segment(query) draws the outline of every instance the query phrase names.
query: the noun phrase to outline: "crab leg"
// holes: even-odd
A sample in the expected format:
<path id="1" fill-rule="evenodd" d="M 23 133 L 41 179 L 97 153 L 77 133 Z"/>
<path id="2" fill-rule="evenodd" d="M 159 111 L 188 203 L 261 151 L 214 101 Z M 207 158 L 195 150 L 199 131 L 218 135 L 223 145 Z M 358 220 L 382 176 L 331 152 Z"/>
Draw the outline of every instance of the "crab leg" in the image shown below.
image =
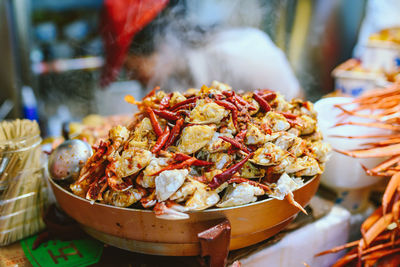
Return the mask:
<path id="1" fill-rule="evenodd" d="M 160 86 L 157 86 L 153 88 L 143 99 L 151 97 L 155 95 L 156 91 L 160 89 Z"/>
<path id="2" fill-rule="evenodd" d="M 151 152 L 155 154 L 160 151 L 167 141 L 170 135 L 170 131 L 168 126 L 166 126 L 164 132 L 159 137 L 156 143 L 151 150 Z"/>
<path id="3" fill-rule="evenodd" d="M 394 215 L 394 221 L 399 221 L 400 213 L 400 200 L 398 200 L 398 201 L 394 203 L 392 210 L 392 212 Z"/>
<path id="4" fill-rule="evenodd" d="M 331 127 L 337 127 L 346 125 L 350 125 L 363 126 L 377 128 L 385 129 L 395 131 L 400 131 L 400 126 L 396 126 L 388 124 L 382 123 L 372 123 L 354 122 L 345 122 L 341 123 L 338 123 Z"/>
<path id="5" fill-rule="evenodd" d="M 338 138 L 356 139 L 360 139 L 377 138 L 390 138 L 388 139 L 395 138 L 400 138 L 400 135 L 367 135 L 355 136 L 351 136 L 333 135 L 329 135 L 329 137 Z"/>
<path id="6" fill-rule="evenodd" d="M 315 257 L 317 256 L 321 256 L 326 254 L 335 253 L 336 253 L 342 250 L 352 247 L 357 246 L 359 242 L 359 240 L 357 240 L 343 245 L 342 246 L 338 246 L 329 250 L 323 251 L 315 255 Z"/>
<path id="7" fill-rule="evenodd" d="M 158 137 L 162 135 L 163 133 L 162 129 L 160 125 L 152 108 L 148 107 L 146 107 L 146 110 L 149 115 L 150 120 L 154 131 Z"/>
<path id="8" fill-rule="evenodd" d="M 393 165 L 400 162 L 400 155 L 398 156 L 394 156 L 386 160 L 375 167 L 371 169 L 366 170 L 368 175 L 375 175 L 375 174 L 387 169 L 388 168 Z"/>
<path id="9" fill-rule="evenodd" d="M 90 185 L 88 190 L 86 194 L 86 199 L 93 200 L 102 200 L 101 194 L 104 192 L 108 185 L 107 182 L 107 178 L 108 177 L 104 176 L 98 180 L 97 179 Z"/>
<path id="10" fill-rule="evenodd" d="M 399 172 L 394 175 L 393 175 L 388 184 L 384 193 L 382 200 L 383 214 L 385 214 L 388 206 L 393 196 L 397 189 L 400 185 L 400 172 Z"/>
<path id="11" fill-rule="evenodd" d="M 340 259 L 334 264 L 330 267 L 338 267 L 345 266 L 349 263 L 356 259 L 358 255 L 357 256 L 356 249 L 353 249 L 343 257 Z"/>
<path id="12" fill-rule="evenodd" d="M 368 245 L 381 233 L 386 230 L 386 228 L 392 221 L 393 217 L 394 216 L 390 213 L 383 216 L 374 223 L 365 234 L 365 236 L 363 240 L 362 238 L 359 244 L 359 248 L 363 249 L 364 248 Z"/>
<path id="13" fill-rule="evenodd" d="M 142 205 L 144 208 L 148 208 L 152 207 L 157 204 L 156 196 L 156 192 L 154 189 L 153 192 L 149 195 L 148 196 L 141 199 L 140 201 Z"/>
<path id="14" fill-rule="evenodd" d="M 362 257 L 362 260 L 366 260 L 377 259 L 399 252 L 400 252 L 400 248 L 396 248 L 394 249 L 383 251 L 377 251 L 368 255 Z"/>
<path id="15" fill-rule="evenodd" d="M 396 255 L 392 255 L 388 257 L 386 257 L 379 261 L 378 266 L 379 267 L 396 267 L 400 266 L 400 255 L 398 254 Z"/>
<path id="16" fill-rule="evenodd" d="M 214 189 L 216 188 L 223 183 L 233 176 L 235 173 L 239 171 L 248 160 L 249 158 L 253 156 L 254 153 L 249 153 L 244 159 L 237 163 L 233 165 L 220 174 L 214 176 L 212 180 L 209 184 L 208 186 L 212 189 Z"/>
<path id="17" fill-rule="evenodd" d="M 374 246 L 367 249 L 363 251 L 363 255 L 365 254 L 369 254 L 369 253 L 377 251 L 388 247 L 395 246 L 399 245 L 400 244 L 400 240 L 396 240 L 398 241 L 392 243 L 392 242 L 380 244 Z"/>
<path id="18" fill-rule="evenodd" d="M 305 214 L 307 215 L 308 214 L 306 210 L 296 201 L 295 201 L 294 197 L 293 192 L 290 191 L 285 197 L 289 202 L 290 204 L 294 206 L 300 210 Z"/>
<path id="19" fill-rule="evenodd" d="M 364 240 L 365 243 L 366 241 L 365 234 L 382 216 L 382 207 L 381 207 L 377 209 L 362 223 L 360 231 Z"/>
<path id="20" fill-rule="evenodd" d="M 361 144 L 364 146 L 383 146 L 393 144 L 400 143 L 400 138 L 391 138 L 393 139 L 389 139 L 377 142 L 372 142 Z"/>
<path id="21" fill-rule="evenodd" d="M 400 144 L 394 144 L 396 145 L 392 145 L 384 147 L 380 147 L 368 149 L 356 150 L 348 151 L 336 149 L 333 149 L 337 152 L 356 158 L 364 158 L 381 157 L 392 156 L 400 154 Z"/>

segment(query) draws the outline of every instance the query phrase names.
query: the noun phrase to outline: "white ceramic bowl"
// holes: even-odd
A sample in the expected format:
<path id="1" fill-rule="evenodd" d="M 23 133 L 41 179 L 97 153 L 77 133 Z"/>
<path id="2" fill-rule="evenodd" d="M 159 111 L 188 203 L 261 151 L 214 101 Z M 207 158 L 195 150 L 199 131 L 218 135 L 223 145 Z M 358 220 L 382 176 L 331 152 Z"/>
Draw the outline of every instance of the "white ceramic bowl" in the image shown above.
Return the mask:
<path id="1" fill-rule="evenodd" d="M 380 71 L 382 70 L 389 73 L 395 71 L 399 68 L 400 52 L 400 45 L 394 44 L 390 42 L 378 41 L 371 41 L 366 45 L 364 53 L 361 56 L 361 61 L 364 68 L 371 70 L 375 70 Z"/>
<path id="2" fill-rule="evenodd" d="M 362 143 L 370 142 L 374 142 L 374 139 L 352 139 L 331 137 L 331 135 L 353 136 L 366 135 L 375 135 L 389 133 L 386 130 L 376 129 L 368 127 L 348 125 L 344 126 L 332 127 L 341 119 L 337 116 L 343 112 L 334 106 L 336 104 L 352 102 L 353 98 L 349 97 L 334 97 L 322 99 L 315 103 L 315 108 L 318 113 L 318 125 L 323 134 L 325 141 L 331 144 L 333 148 L 345 150 L 359 149 Z M 332 155 L 326 165 L 325 171 L 321 176 L 321 183 L 337 191 L 348 189 L 357 189 L 366 187 L 375 184 L 381 178 L 368 176 L 362 168 L 361 163 L 367 167 L 371 168 L 382 162 L 383 158 L 357 159 L 332 151 Z M 345 121 L 367 122 L 370 120 L 353 116 Z"/>

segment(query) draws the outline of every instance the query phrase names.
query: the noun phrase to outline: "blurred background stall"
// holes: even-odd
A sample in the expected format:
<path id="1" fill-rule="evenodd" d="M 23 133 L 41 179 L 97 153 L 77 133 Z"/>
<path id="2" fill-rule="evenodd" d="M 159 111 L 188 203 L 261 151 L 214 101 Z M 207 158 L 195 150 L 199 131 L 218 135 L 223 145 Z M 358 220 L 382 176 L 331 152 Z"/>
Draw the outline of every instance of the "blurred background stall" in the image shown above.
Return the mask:
<path id="1" fill-rule="evenodd" d="M 148 85 L 141 83 L 140 71 L 134 71 L 137 66 L 144 68 L 143 62 L 134 61 L 134 57 L 127 57 L 126 63 L 112 84 L 106 88 L 100 88 L 99 81 L 105 55 L 100 30 L 100 13 L 103 6 L 103 0 L 67 0 L 61 1 L 39 0 L 5 0 L 0 3 L 0 47 L 3 52 L 3 67 L 0 72 L 0 86 L 2 90 L 0 101 L 3 105 L 2 114 L 12 107 L 7 117 L 17 117 L 22 115 L 22 106 L 30 105 L 37 109 L 44 134 L 53 136 L 61 134 L 61 122 L 67 120 L 77 120 L 91 113 L 110 115 L 118 113 L 129 113 L 131 108 L 123 104 L 121 96 L 129 92 L 139 99 Z M 269 37 L 285 54 L 308 99 L 315 100 L 333 90 L 333 82 L 330 74 L 333 68 L 351 55 L 363 15 L 365 0 L 349 1 L 338 0 L 334 1 L 303 0 L 267 1 L 262 0 L 238 1 L 214 0 L 201 1 L 183 0 L 171 0 L 165 10 L 158 14 L 154 21 L 134 36 L 130 49 L 130 54 L 146 55 L 160 48 L 162 37 L 173 37 L 180 42 L 176 48 L 201 46 L 200 39 L 196 35 L 206 30 L 211 32 L 217 29 L 241 29 L 245 27 L 251 27 L 267 34 L 264 39 Z M 264 70 L 245 63 L 241 68 L 255 77 L 262 77 Z M 190 58 L 191 66 L 201 64 L 201 59 Z M 270 69 L 275 68 L 275 61 L 264 64 Z M 22 95 L 23 86 L 34 89 Z M 155 68 L 157 76 L 163 75 L 162 70 Z M 175 36 L 166 33 L 166 29 L 174 31 Z M 180 60 L 175 58 L 173 64 L 178 64 Z M 242 46 L 246 44 L 242 39 Z"/>

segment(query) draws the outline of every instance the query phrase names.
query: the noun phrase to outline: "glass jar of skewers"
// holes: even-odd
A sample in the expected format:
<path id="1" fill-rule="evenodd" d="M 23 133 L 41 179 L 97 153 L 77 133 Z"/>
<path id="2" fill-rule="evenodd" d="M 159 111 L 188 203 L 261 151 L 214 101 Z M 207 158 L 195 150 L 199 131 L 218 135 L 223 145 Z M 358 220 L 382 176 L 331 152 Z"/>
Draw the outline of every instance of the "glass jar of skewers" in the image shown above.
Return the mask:
<path id="1" fill-rule="evenodd" d="M 40 132 L 37 122 L 26 120 L 0 121 L 0 246 L 6 245 L 36 233 L 44 228 L 44 224 L 42 220 L 42 213 L 47 203 L 47 187 L 43 175 L 43 169 Z"/>

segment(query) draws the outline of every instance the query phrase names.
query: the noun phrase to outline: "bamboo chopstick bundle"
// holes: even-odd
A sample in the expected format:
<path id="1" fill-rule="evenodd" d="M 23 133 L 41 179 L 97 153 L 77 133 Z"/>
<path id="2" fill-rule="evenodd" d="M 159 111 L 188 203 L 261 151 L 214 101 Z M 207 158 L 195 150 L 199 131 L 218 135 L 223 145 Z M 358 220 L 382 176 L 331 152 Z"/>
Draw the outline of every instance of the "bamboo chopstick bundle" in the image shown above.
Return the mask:
<path id="1" fill-rule="evenodd" d="M 41 216 L 47 197 L 46 184 L 43 178 L 43 170 L 41 162 L 40 133 L 38 125 L 35 121 L 17 119 L 13 121 L 6 121 L 0 122 L 0 245 L 6 245 L 33 234 L 43 229 L 44 225 Z"/>

